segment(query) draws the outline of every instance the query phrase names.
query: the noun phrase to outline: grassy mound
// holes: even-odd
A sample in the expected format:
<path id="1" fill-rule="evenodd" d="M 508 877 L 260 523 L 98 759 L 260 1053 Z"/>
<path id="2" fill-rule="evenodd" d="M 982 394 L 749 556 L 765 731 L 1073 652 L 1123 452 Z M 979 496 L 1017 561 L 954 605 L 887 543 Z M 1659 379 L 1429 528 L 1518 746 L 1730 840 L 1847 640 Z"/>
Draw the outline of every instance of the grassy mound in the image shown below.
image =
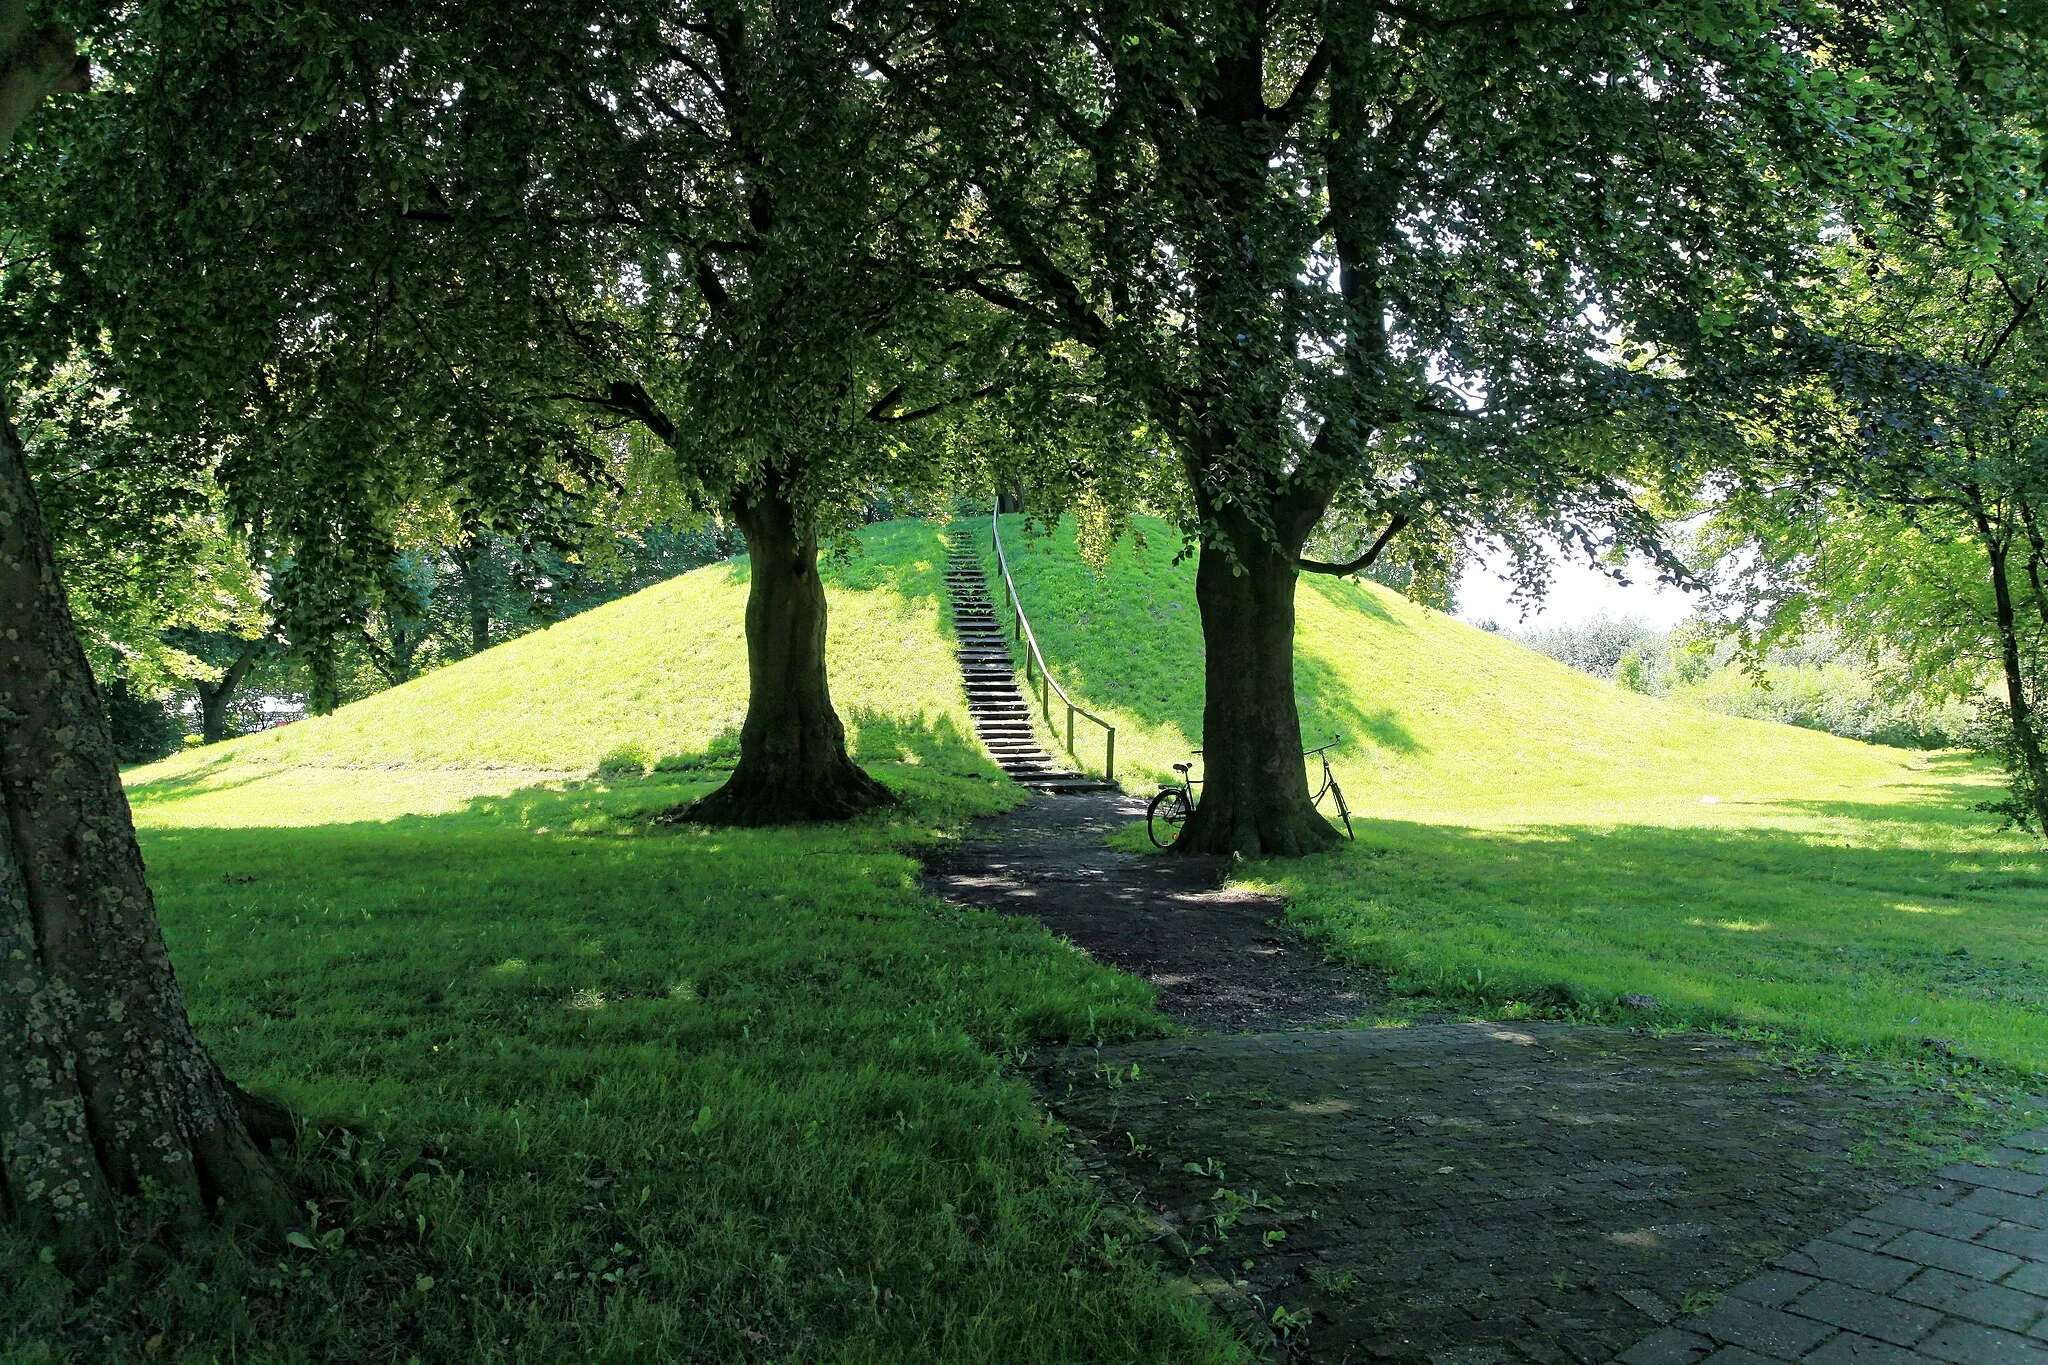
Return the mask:
<path id="1" fill-rule="evenodd" d="M 1030 921 L 943 906 L 920 893 L 915 852 L 1021 797 L 973 744 L 940 607 L 941 546 L 932 527 L 913 523 L 870 528 L 863 556 L 830 570 L 834 689 L 864 761 L 906 798 L 901 808 L 850 825 L 758 831 L 653 826 L 650 814 L 712 789 L 744 696 L 744 563 L 708 568 L 338 712 L 128 774 L 165 931 L 195 1024 L 230 1075 L 290 1102 L 315 1128 L 290 1159 L 313 1221 L 299 1244 L 269 1249 L 223 1244 L 164 1266 L 148 1249 L 89 1299 L 70 1300 L 36 1249 L 0 1231 L 0 1308 L 9 1359 L 952 1361 L 1229 1360 L 1245 1353 L 1096 1216 L 1093 1192 L 1068 1166 L 1058 1133 L 1005 1059 L 1046 1042 L 1126 1039 L 1165 1031 L 1147 986 L 1079 955 Z"/>
<path id="2" fill-rule="evenodd" d="M 585 776 L 597 771 L 684 770 L 731 761 L 745 710 L 748 678 L 742 633 L 748 570 L 744 559 L 699 569 L 345 707 L 329 715 L 177 755 L 127 774 L 132 801 L 155 817 L 187 823 L 242 818 L 237 812 L 304 823 L 456 810 L 474 795 L 513 790 L 540 775 Z M 860 555 L 823 568 L 830 610 L 829 670 L 835 701 L 862 762 L 998 776 L 972 738 L 943 603 L 943 545 L 927 522 L 889 522 L 864 529 Z M 324 769 L 374 767 L 390 775 L 369 787 L 336 782 Z"/>
<path id="3" fill-rule="evenodd" d="M 2037 844 L 1974 811 L 1996 779 L 1965 756 L 1870 746 L 1790 727 L 1724 716 L 1618 689 L 1369 583 L 1305 577 L 1298 598 L 1297 679 L 1307 740 L 1344 736 L 1336 771 L 1361 824 L 1357 842 L 1331 855 L 1246 873 L 1292 898 L 1294 916 L 1338 955 L 1388 969 L 1407 990 L 1487 1003 L 1670 1023 L 1743 1023 L 1837 1046 L 1919 1055 L 1959 1053 L 2030 1073 L 2048 1069 L 2048 863 Z M 1084 565 L 1067 530 L 1035 539 L 1012 517 L 1003 532 L 1014 575 L 1055 673 L 1079 700 L 1118 724 L 1118 769 L 1128 788 L 1140 789 L 1198 746 L 1202 720 L 1201 638 L 1192 560 L 1173 565 L 1179 538 L 1163 523 L 1141 523 L 1145 544 L 1120 546 L 1101 574 Z M 1654 997 L 1655 1011 L 1622 1011 L 1625 995 Z"/>

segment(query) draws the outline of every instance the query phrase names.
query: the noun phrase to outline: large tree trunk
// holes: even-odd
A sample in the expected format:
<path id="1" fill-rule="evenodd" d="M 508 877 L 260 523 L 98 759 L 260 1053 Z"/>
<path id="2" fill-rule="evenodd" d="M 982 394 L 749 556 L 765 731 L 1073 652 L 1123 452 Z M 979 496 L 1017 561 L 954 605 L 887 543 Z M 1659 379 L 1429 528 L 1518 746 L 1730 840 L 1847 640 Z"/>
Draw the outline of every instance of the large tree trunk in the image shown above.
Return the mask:
<path id="1" fill-rule="evenodd" d="M 1205 687 L 1202 781 L 1197 808 L 1173 846 L 1179 853 L 1296 856 L 1332 847 L 1338 835 L 1310 801 L 1294 685 L 1296 559 L 1322 511 L 1322 498 L 1285 494 L 1271 500 L 1278 545 L 1238 508 L 1203 506 L 1206 531 L 1197 570 L 1196 591 L 1203 625 Z"/>
<path id="2" fill-rule="evenodd" d="M 830 699 L 826 665 L 827 605 L 819 575 L 816 537 L 800 528 L 795 509 L 772 481 L 766 492 L 738 497 L 732 511 L 744 534 L 750 558 L 750 584 L 745 616 L 750 691 L 737 768 L 725 785 L 687 810 L 688 818 L 702 822 L 753 826 L 847 818 L 894 802 L 891 792 L 850 760 L 844 730 Z"/>
<path id="3" fill-rule="evenodd" d="M 73 625 L 23 455 L 0 394 L 0 701 L 0 1070 L 0 1193 L 8 1219 L 49 1240 L 69 1267 L 90 1265 L 116 1232 L 116 1200 L 149 1182 L 188 1223 L 215 1209 L 231 1220 L 281 1229 L 291 1219 L 292 1199 L 261 1153 L 242 1099 L 192 1032 L 168 959 L 94 683 Z"/>

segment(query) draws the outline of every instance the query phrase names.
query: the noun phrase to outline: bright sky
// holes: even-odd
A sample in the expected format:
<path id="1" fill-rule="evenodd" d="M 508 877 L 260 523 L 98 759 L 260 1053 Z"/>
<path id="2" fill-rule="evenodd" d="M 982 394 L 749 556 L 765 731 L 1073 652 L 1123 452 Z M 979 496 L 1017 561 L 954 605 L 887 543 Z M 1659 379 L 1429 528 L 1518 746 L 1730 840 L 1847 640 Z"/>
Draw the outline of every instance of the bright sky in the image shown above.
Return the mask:
<path id="1" fill-rule="evenodd" d="M 1625 587 L 1579 560 L 1557 559 L 1547 596 L 1539 608 L 1525 617 L 1507 600 L 1512 589 L 1486 561 L 1472 561 L 1463 572 L 1457 592 L 1458 618 L 1473 623 L 1492 621 L 1505 628 L 1516 630 L 1573 624 L 1599 617 L 1639 619 L 1656 629 L 1670 629 L 1694 610 L 1690 594 L 1658 585 L 1646 562 L 1637 561 L 1629 575 L 1631 582 Z"/>

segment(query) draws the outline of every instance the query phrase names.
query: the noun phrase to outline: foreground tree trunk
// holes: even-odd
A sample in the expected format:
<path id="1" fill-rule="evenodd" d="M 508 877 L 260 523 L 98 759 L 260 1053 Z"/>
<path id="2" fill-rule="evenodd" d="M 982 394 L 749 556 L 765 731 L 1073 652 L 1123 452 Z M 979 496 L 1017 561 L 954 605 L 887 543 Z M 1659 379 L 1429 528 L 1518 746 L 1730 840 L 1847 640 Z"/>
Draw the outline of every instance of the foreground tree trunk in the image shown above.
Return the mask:
<path id="1" fill-rule="evenodd" d="M 1278 545 L 1238 508 L 1202 506 L 1207 531 L 1200 551 L 1196 587 L 1204 638 L 1205 706 L 1200 801 L 1173 848 L 1179 853 L 1294 857 L 1332 847 L 1339 837 L 1310 801 L 1294 685 L 1296 559 L 1322 512 L 1322 499 L 1297 494 L 1277 496 L 1271 503 Z"/>
<path id="2" fill-rule="evenodd" d="M 747 542 L 751 571 L 745 621 L 750 690 L 738 764 L 728 783 L 687 810 L 687 817 L 700 822 L 754 826 L 804 821 L 844 819 L 893 803 L 893 794 L 850 760 L 844 730 L 830 699 L 826 665 L 827 605 L 819 575 L 816 537 L 800 529 L 795 509 L 773 481 L 765 492 L 737 497 L 732 510 Z"/>
<path id="3" fill-rule="evenodd" d="M 116 1200 L 150 1183 L 184 1224 L 216 1211 L 229 1221 L 280 1230 L 291 1218 L 292 1200 L 258 1145 L 276 1134 L 276 1112 L 257 1113 L 217 1067 L 190 1027 L 163 942 L 102 709 L 58 579 L 51 547 L 20 445 L 0 397 L 0 825 L 0 1194 L 7 1217 L 53 1245 L 68 1268 L 89 1267 L 116 1234 Z"/>

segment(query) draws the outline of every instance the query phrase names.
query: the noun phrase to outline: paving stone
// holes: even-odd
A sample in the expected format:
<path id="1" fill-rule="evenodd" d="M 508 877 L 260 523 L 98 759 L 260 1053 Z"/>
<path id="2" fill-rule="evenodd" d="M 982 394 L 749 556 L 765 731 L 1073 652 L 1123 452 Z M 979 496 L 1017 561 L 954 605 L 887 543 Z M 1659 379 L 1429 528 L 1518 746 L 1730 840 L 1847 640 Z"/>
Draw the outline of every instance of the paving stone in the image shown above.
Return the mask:
<path id="1" fill-rule="evenodd" d="M 1780 1307 L 1817 1282 L 1814 1277 L 1783 1270 L 1771 1270 L 1727 1291 L 1728 1295 L 1772 1308 Z"/>
<path id="2" fill-rule="evenodd" d="M 2001 1282 L 2006 1287 L 2036 1295 L 2048 1296 L 2048 1264 L 2025 1264 Z"/>
<path id="3" fill-rule="evenodd" d="M 1915 1264 L 1888 1256 L 1869 1253 L 1816 1238 L 1779 1263 L 1783 1269 L 1839 1281 L 1874 1292 L 1887 1292 L 1906 1282 L 1918 1271 Z"/>
<path id="4" fill-rule="evenodd" d="M 1973 1239 L 1979 1244 L 1992 1247 L 2034 1262 L 2048 1262 L 2048 1230 L 2032 1228 L 2007 1223 L 1996 1225 Z"/>
<path id="5" fill-rule="evenodd" d="M 1826 1239 L 1870 1251 L 1877 1251 L 1887 1242 L 1898 1235 L 1899 1225 L 1876 1221 L 1868 1217 L 1861 1217 L 1850 1221 L 1826 1234 Z"/>
<path id="6" fill-rule="evenodd" d="M 2013 1331 L 2022 1331 L 2048 1312 L 2048 1301 L 2004 1284 L 1992 1284 L 1939 1269 L 1928 1269 L 1895 1293 L 1898 1298 L 1970 1320 Z"/>
<path id="7" fill-rule="evenodd" d="M 1678 1310 L 1660 1296 L 1648 1290 L 1639 1288 L 1626 1288 L 1617 1292 L 1619 1297 L 1659 1324 L 1671 1324 L 1678 1315 Z"/>
<path id="8" fill-rule="evenodd" d="M 1962 1212 L 1907 1195 L 1888 1200 L 1866 1212 L 1866 1219 L 1934 1233 L 1967 1241 L 1993 1226 L 1996 1220 L 1987 1215 Z"/>
<path id="9" fill-rule="evenodd" d="M 1960 1183 L 1930 1180 L 1910 1191 L 1910 1195 L 1925 1202 L 1946 1206 L 1952 1205 L 1979 1187 Z"/>
<path id="10" fill-rule="evenodd" d="M 1644 1338 L 1619 1356 L 1622 1365 L 1689 1365 L 1715 1348 L 1712 1341 L 1704 1336 L 1672 1327 L 1664 1327 Z"/>
<path id="11" fill-rule="evenodd" d="M 2048 1365 L 2048 1348 L 2015 1334 L 1976 1324 L 1950 1320 L 1920 1343 L 1916 1349 L 1921 1354 L 1962 1365 Z"/>
<path id="12" fill-rule="evenodd" d="M 1909 1346 L 1929 1333 L 1941 1321 L 1941 1314 L 1933 1309 L 1833 1282 L 1821 1282 L 1788 1305 L 1786 1311 L 1812 1318 L 1866 1336 L 1877 1338 L 1901 1346 Z"/>
<path id="13" fill-rule="evenodd" d="M 1920 1231 L 1910 1231 L 1887 1244 L 1884 1249 L 1887 1254 L 1986 1280 L 1994 1280 L 2016 1268 L 2020 1263 L 2019 1258 L 2008 1253 Z"/>
<path id="14" fill-rule="evenodd" d="M 1927 1358 L 1893 1345 L 1849 1332 L 1843 1331 L 1803 1358 L 1803 1365 L 1926 1365 Z"/>
<path id="15" fill-rule="evenodd" d="M 1737 1299 L 1725 1298 L 1687 1324 L 1705 1332 L 1719 1342 L 1747 1348 L 1783 1359 L 1795 1359 L 1833 1333 L 1829 1325 Z"/>
<path id="16" fill-rule="evenodd" d="M 2002 1190 L 1980 1187 L 1974 1189 L 1954 1206 L 1975 1213 L 1980 1213 L 2038 1228 L 2048 1228 L 2048 1201 L 2026 1198 Z"/>
<path id="17" fill-rule="evenodd" d="M 2048 1177 L 2010 1168 L 1964 1164 L 1957 1164 L 1942 1169 L 1937 1174 L 1941 1179 L 1958 1181 L 2001 1190 L 2025 1197 L 2038 1195 L 2048 1190 Z"/>
<path id="18" fill-rule="evenodd" d="M 1738 1346 L 1730 1346 L 1722 1348 L 1706 1358 L 1702 1365 L 1782 1365 L 1783 1357 L 1767 1356 Z"/>

